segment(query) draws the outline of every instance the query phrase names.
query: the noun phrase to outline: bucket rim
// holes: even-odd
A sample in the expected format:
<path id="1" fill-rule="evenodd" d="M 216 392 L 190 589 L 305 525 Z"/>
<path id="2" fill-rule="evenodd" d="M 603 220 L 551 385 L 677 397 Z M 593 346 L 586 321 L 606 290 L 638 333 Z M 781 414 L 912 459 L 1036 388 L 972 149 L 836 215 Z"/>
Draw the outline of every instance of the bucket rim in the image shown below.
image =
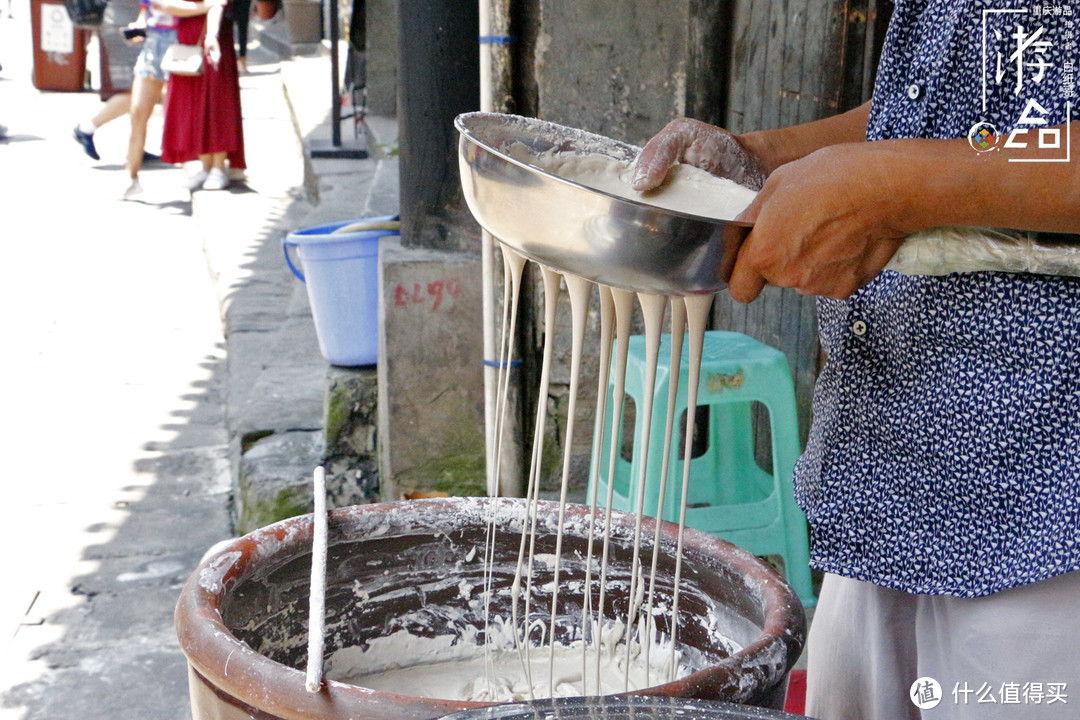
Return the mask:
<path id="1" fill-rule="evenodd" d="M 337 232 L 340 228 L 359 223 L 382 223 L 391 222 L 397 219 L 397 215 L 385 215 L 340 221 L 307 227 L 291 231 L 286 235 L 283 243 L 297 246 L 321 244 L 334 244 L 365 239 L 374 239 L 399 234 L 400 230 L 384 229 L 360 230 L 345 232 Z"/>

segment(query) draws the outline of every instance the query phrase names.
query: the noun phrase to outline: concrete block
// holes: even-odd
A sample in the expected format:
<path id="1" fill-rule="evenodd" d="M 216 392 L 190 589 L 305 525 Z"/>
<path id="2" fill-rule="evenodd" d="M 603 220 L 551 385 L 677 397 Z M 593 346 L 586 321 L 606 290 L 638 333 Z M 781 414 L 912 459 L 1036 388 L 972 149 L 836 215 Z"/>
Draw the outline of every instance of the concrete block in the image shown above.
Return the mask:
<path id="1" fill-rule="evenodd" d="M 324 437 L 321 431 L 279 433 L 256 439 L 245 448 L 241 458 L 237 481 L 238 485 L 235 503 L 237 531 L 242 534 L 283 519 L 312 511 L 312 475 L 314 468 L 322 462 L 324 451 Z"/>
<path id="2" fill-rule="evenodd" d="M 380 277 L 379 424 L 381 496 L 391 500 L 419 491 L 439 490 L 453 495 L 484 494 L 484 441 L 480 258 L 472 255 L 403 248 L 398 240 L 384 240 L 380 247 Z"/>
<path id="3" fill-rule="evenodd" d="M 377 444 L 378 409 L 378 372 L 374 369 L 352 369 L 331 367 L 327 374 L 323 425 L 326 439 L 326 455 L 325 462 L 328 472 L 328 491 L 334 494 L 333 505 L 339 506 L 372 502 L 378 499 L 379 487 Z"/>

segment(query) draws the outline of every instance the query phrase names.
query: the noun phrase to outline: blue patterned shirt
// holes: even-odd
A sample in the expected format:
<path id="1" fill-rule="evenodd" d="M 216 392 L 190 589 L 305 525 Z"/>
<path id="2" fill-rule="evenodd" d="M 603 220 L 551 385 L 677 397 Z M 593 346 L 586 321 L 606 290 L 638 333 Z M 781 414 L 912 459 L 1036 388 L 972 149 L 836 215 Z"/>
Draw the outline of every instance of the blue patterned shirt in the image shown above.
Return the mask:
<path id="1" fill-rule="evenodd" d="M 886 270 L 847 301 L 819 299 L 820 334 L 827 361 L 816 386 L 813 424 L 806 452 L 796 467 L 796 497 L 811 522 L 811 564 L 822 570 L 914 593 L 977 597 L 1080 569 L 1080 279 L 997 273 L 970 273 L 915 278 Z M 1050 126 L 1065 121 L 1076 48 L 1066 46 L 1080 21 L 1080 2 L 1046 4 L 1006 0 L 901 0 L 896 3 L 878 73 L 868 125 L 868 138 L 965 138 L 977 122 L 989 122 L 998 132 L 998 143 L 1017 126 L 1034 128 L 1017 140 L 1037 144 L 1037 126 L 1020 120 L 1042 117 Z M 987 31 L 985 76 L 983 49 L 984 17 Z"/>

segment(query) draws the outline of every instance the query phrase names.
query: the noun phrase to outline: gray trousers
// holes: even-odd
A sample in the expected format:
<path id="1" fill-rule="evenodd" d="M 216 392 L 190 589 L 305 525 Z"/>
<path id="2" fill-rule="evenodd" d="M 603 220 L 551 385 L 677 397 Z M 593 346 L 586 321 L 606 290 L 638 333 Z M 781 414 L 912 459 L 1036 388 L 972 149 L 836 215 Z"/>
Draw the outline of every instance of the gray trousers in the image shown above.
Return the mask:
<path id="1" fill-rule="evenodd" d="M 977 599 L 914 595 L 834 575 L 826 575 L 808 638 L 807 715 L 820 720 L 1062 720 L 1080 717 L 1080 571 Z"/>

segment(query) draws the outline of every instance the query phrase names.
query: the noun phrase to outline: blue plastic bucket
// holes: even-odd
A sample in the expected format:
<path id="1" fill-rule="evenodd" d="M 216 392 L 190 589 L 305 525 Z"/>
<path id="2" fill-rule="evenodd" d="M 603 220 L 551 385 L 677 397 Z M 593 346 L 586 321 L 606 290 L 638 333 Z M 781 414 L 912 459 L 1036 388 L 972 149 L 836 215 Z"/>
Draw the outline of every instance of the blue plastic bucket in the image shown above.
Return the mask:
<path id="1" fill-rule="evenodd" d="M 400 234 L 397 229 L 365 229 L 335 232 L 353 224 L 395 224 L 397 216 L 382 216 L 321 225 L 291 232 L 282 240 L 286 261 L 294 274 L 306 284 L 321 353 L 330 364 L 345 366 L 361 366 L 376 364 L 378 351 L 378 244 L 381 237 Z M 296 247 L 304 272 L 297 269 L 290 258 L 289 249 Z"/>

